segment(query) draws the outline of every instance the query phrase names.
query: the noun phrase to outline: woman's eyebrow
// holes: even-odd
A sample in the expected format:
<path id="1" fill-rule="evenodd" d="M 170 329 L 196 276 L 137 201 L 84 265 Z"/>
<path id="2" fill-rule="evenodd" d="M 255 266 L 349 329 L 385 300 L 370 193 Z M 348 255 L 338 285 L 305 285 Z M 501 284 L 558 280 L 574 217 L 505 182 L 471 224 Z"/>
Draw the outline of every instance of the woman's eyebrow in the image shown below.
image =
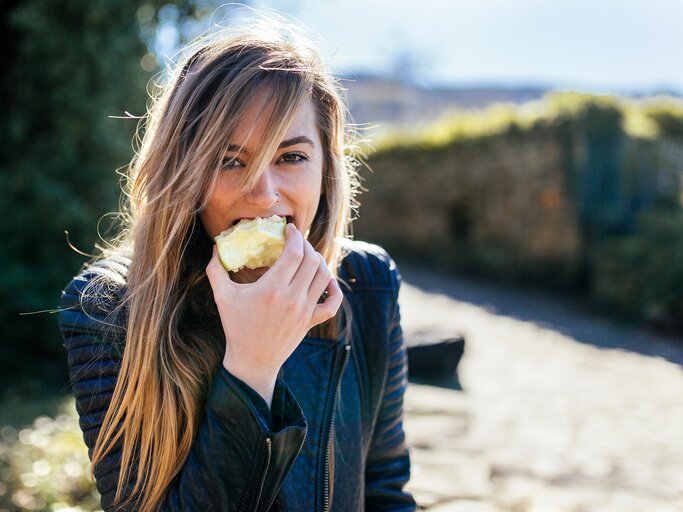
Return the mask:
<path id="1" fill-rule="evenodd" d="M 280 149 L 294 145 L 303 143 L 311 145 L 313 147 L 315 146 L 312 140 L 305 136 L 299 136 L 289 139 L 285 140 L 280 143 L 278 149 Z"/>
<path id="2" fill-rule="evenodd" d="M 279 144 L 278 149 L 280 149 L 291 146 L 299 144 L 307 144 L 315 148 L 314 142 L 306 136 L 298 136 L 283 141 Z M 249 150 L 243 147 L 236 144 L 229 144 L 226 150 L 227 152 L 242 153 L 250 153 Z"/>
<path id="3" fill-rule="evenodd" d="M 233 152 L 238 153 L 249 152 L 240 146 L 235 144 L 229 144 L 227 148 L 226 149 L 227 152 Z"/>

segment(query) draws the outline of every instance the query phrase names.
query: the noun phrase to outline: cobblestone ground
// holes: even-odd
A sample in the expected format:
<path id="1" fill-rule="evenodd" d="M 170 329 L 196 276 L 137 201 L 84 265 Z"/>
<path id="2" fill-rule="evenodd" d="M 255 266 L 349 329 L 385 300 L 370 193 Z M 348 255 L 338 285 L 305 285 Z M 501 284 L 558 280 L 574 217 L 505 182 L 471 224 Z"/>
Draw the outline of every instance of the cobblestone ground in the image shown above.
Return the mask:
<path id="1" fill-rule="evenodd" d="M 404 282 L 400 298 L 406 339 L 428 332 L 439 338 L 461 333 L 466 338 L 465 353 L 458 370 L 463 391 L 411 383 L 407 392 L 405 426 L 413 462 L 413 476 L 409 485 L 421 508 L 434 512 L 450 511 L 459 512 L 664 512 L 683 511 L 683 340 L 663 338 L 636 326 L 624 326 L 591 315 L 566 299 L 506 290 L 457 279 L 452 279 L 402 267 Z"/>

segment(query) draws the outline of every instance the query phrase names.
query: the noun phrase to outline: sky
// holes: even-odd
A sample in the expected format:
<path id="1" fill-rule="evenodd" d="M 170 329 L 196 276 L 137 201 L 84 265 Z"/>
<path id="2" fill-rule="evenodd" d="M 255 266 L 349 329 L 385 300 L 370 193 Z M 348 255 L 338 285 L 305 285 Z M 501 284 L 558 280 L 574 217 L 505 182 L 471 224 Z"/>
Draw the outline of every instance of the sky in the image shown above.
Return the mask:
<path id="1" fill-rule="evenodd" d="M 683 93 L 683 0 L 418 0 L 252 0 L 251 5 L 257 8 L 273 8 L 294 17 L 313 31 L 334 71 L 350 78 L 357 72 L 389 73 L 411 62 L 412 79 L 426 85 L 474 86 L 479 85 L 517 86 L 536 86 L 590 90 L 596 92 L 641 92 L 670 91 Z"/>

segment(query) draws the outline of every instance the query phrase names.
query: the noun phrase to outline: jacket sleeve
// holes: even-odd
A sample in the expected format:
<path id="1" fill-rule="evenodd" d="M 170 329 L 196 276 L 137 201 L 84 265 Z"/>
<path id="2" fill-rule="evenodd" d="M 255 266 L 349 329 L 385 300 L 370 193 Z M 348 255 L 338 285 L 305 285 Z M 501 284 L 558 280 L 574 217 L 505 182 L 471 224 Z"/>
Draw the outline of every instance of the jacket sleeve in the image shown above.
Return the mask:
<path id="1" fill-rule="evenodd" d="M 407 383 L 407 354 L 400 323 L 400 315 L 398 303 L 394 300 L 394 308 L 389 334 L 388 370 L 386 383 L 383 392 L 377 421 L 371 442 L 366 463 L 365 481 L 366 487 L 365 503 L 367 511 L 412 511 L 416 509 L 416 504 L 411 494 L 403 489 L 410 477 L 410 460 L 403 428 L 403 398 Z M 400 277 L 394 267 L 393 276 L 397 294 L 400 283 Z"/>
<path id="2" fill-rule="evenodd" d="M 214 377 L 202 419 L 188 457 L 169 487 L 159 511 L 266 511 L 274 500 L 286 475 L 303 445 L 307 427 L 305 419 L 298 403 L 282 381 L 278 380 L 274 395 L 272 426 L 250 399 L 242 384 L 221 366 Z M 121 361 L 124 329 L 109 328 L 107 310 L 100 301 L 81 299 L 88 275 L 73 280 L 62 294 L 59 322 L 68 356 L 70 376 L 81 428 L 90 457 L 116 384 Z M 128 510 L 113 505 L 121 462 L 121 455 L 119 449 L 109 453 L 95 469 L 95 476 L 103 510 Z M 129 482 L 123 492 L 124 497 L 129 496 L 134 484 Z"/>

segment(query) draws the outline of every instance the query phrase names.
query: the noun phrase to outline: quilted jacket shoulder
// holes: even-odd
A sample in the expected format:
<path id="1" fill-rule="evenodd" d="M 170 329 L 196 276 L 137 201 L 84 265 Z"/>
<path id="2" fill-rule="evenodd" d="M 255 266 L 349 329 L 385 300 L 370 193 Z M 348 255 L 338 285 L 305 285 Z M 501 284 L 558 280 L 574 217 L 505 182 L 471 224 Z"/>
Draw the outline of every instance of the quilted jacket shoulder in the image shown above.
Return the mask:
<path id="1" fill-rule="evenodd" d="M 394 261 L 382 247 L 366 242 L 345 240 L 342 245 L 345 254 L 340 267 L 340 277 L 349 285 L 356 289 L 366 288 L 397 292 L 400 286 L 401 275 Z"/>

